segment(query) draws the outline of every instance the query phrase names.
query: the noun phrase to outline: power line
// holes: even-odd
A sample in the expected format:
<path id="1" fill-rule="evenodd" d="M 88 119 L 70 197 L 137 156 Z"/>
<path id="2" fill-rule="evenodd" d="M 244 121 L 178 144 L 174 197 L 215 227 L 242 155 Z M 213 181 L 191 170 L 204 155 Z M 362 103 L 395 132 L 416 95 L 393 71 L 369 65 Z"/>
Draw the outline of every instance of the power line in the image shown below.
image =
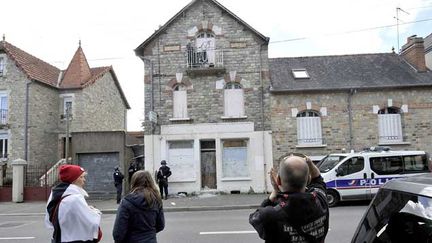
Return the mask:
<path id="1" fill-rule="evenodd" d="M 397 26 L 397 24 L 393 24 L 389 25 L 386 25 L 373 27 L 361 29 L 339 32 L 324 34 L 320 35 L 308 36 L 295 38 L 269 42 L 269 44 L 274 44 L 288 42 L 301 40 L 305 40 L 320 37 L 349 34 L 375 30 L 380 29 L 391 28 Z M 413 21 L 401 23 L 398 25 L 405 25 L 417 23 L 424 22 L 432 21 L 432 18 L 426 18 L 428 19 L 424 19 Z"/>

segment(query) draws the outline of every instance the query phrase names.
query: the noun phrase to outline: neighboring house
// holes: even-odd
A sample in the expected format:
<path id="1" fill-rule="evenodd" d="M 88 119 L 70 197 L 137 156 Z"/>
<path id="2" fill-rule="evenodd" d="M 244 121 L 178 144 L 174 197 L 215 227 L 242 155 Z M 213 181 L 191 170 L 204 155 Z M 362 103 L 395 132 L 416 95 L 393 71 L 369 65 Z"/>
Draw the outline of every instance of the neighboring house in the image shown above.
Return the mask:
<path id="1" fill-rule="evenodd" d="M 50 167 L 65 156 L 67 133 L 69 136 L 68 157 L 72 157 L 72 161 L 79 164 L 89 170 L 89 181 L 95 180 L 94 177 L 109 173 L 110 179 L 114 167 L 124 160 L 126 120 L 127 111 L 130 107 L 125 97 L 112 67 L 104 67 L 90 68 L 80 45 L 66 70 L 61 70 L 22 50 L 7 42 L 3 39 L 0 44 L 0 159 L 5 160 L 9 163 L 16 159 L 21 158 L 28 161 L 28 175 L 33 175 L 32 179 L 27 176 L 27 183 L 36 182 L 39 177 L 38 173 Z M 101 182 L 96 182 L 89 190 L 98 191 L 101 186 L 111 191 L 112 187 L 104 187 Z M 82 148 L 83 141 L 94 141 L 91 147 Z M 29 173 L 32 168 L 39 171 L 33 174 Z M 79 139 L 79 144 L 75 142 L 75 133 Z M 99 174 L 92 175 L 94 168 Z M 108 160 L 102 159 L 108 156 Z"/>
<path id="2" fill-rule="evenodd" d="M 329 153 L 363 149 L 367 147 L 382 145 L 389 146 L 393 149 L 432 151 L 432 72 L 426 68 L 423 39 L 412 35 L 402 49 L 401 54 L 389 53 L 283 58 L 269 58 L 271 78 L 271 117 L 273 141 L 273 157 L 279 158 L 289 152 L 300 152 L 310 155 L 325 155 Z"/>
<path id="3" fill-rule="evenodd" d="M 145 169 L 151 171 L 158 170 L 161 160 L 166 160 L 173 173 L 170 179 L 170 192 L 195 192 L 213 190 L 229 192 L 234 191 L 246 192 L 251 190 L 262 192 L 271 184 L 266 181 L 268 171 L 272 165 L 270 121 L 269 113 L 268 38 L 261 34 L 216 1 L 212 0 L 194 0 L 179 12 L 134 50 L 136 55 L 142 59 L 145 65 Z"/>
<path id="4" fill-rule="evenodd" d="M 425 57 L 426 66 L 431 70 L 432 70 L 432 33 L 425 37 L 424 39 Z"/>

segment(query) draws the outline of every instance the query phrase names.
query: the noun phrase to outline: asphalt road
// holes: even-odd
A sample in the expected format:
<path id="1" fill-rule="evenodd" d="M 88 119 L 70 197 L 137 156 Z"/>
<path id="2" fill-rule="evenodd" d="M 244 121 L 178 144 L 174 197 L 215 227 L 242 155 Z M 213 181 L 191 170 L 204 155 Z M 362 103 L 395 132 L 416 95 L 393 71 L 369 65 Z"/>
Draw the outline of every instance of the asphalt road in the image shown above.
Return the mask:
<path id="1" fill-rule="evenodd" d="M 254 230 L 248 223 L 248 216 L 254 210 L 229 210 L 227 211 L 206 211 L 184 212 L 172 212 L 166 213 L 166 226 L 165 230 L 158 234 L 158 241 L 162 243 L 168 242 L 183 243 L 197 242 L 214 243 L 218 243 L 222 242 L 227 243 L 247 243 L 262 242 Z M 12 243 L 49 242 L 49 233 L 44 227 L 43 220 L 43 216 L 0 216 L 0 243 Z M 350 205 L 331 208 L 330 213 L 330 230 L 325 242 L 338 243 L 346 243 L 350 241 L 358 223 L 362 215 L 366 208 L 366 205 Z M 115 217 L 115 215 L 109 214 L 103 215 L 102 224 L 102 228 L 104 235 L 102 242 L 107 243 L 113 242 L 111 233 Z"/>

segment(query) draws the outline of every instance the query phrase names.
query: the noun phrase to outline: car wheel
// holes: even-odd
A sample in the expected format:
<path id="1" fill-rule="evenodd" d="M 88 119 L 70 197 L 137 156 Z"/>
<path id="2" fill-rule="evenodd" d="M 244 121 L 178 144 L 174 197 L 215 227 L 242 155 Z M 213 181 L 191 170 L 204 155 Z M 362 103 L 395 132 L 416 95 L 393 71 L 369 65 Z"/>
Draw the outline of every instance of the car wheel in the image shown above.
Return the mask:
<path id="1" fill-rule="evenodd" d="M 337 192 L 333 190 L 328 190 L 327 193 L 327 200 L 329 207 L 333 207 L 337 205 L 340 200 L 340 198 Z"/>

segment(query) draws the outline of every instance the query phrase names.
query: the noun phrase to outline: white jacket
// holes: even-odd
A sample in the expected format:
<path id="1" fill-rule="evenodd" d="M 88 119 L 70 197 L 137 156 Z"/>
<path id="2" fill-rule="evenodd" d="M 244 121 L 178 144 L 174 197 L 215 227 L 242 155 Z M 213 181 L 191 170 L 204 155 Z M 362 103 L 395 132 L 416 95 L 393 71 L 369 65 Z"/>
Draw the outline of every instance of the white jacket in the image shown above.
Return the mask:
<path id="1" fill-rule="evenodd" d="M 64 192 L 62 196 L 71 195 L 66 197 L 61 201 L 58 211 L 58 220 L 61 231 L 61 242 L 82 241 L 97 239 L 98 235 L 98 230 L 101 219 L 101 215 L 100 211 L 88 205 L 85 199 L 88 195 L 86 191 L 80 187 L 73 184 L 70 184 Z M 45 219 L 45 224 L 48 229 L 55 230 L 52 224 L 49 220 L 48 212 L 46 212 Z M 52 198 L 52 191 L 48 202 L 49 203 Z"/>

